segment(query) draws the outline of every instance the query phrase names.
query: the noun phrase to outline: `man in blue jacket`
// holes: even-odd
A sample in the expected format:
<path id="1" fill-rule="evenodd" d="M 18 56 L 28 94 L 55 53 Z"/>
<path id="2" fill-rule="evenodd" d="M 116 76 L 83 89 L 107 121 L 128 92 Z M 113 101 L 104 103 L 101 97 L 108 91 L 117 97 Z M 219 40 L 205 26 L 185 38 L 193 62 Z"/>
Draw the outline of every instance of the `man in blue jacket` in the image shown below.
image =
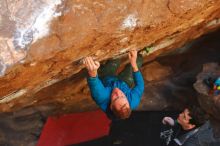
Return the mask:
<path id="1" fill-rule="evenodd" d="M 109 118 L 114 119 L 124 119 L 129 117 L 131 113 L 131 110 L 135 109 L 139 105 L 144 89 L 144 81 L 141 73 L 139 70 L 137 63 L 137 51 L 135 50 L 131 50 L 128 55 L 131 66 L 131 67 L 133 71 L 134 86 L 131 88 L 126 82 L 121 80 L 118 76 L 110 75 L 100 78 L 98 75 L 97 70 L 98 70 L 100 66 L 99 62 L 93 60 L 92 57 L 86 57 L 83 61 L 88 71 L 88 73 L 89 77 L 87 79 L 91 94 L 91 95 L 93 99 L 100 108 L 106 113 Z"/>

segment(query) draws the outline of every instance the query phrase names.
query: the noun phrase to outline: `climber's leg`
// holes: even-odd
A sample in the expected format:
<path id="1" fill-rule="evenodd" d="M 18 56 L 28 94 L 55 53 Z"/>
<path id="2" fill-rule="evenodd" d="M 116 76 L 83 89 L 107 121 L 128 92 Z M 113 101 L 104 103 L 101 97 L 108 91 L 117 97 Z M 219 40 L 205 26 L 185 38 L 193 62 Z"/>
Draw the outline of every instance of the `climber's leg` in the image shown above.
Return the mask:
<path id="1" fill-rule="evenodd" d="M 112 60 L 108 60 L 103 66 L 102 64 L 98 71 L 98 73 L 101 78 L 103 78 L 107 76 L 115 76 L 116 74 L 116 72 L 118 68 L 120 65 L 120 59 L 110 59 Z"/>
<path id="2" fill-rule="evenodd" d="M 122 80 L 127 83 L 129 87 L 131 87 L 135 84 L 134 83 L 132 72 L 132 68 L 130 64 L 127 64 L 123 70 L 123 71 L 119 73 L 118 77 L 121 81 Z M 143 61 L 143 59 L 141 55 L 139 54 L 137 58 L 137 64 L 139 69 L 141 68 Z"/>

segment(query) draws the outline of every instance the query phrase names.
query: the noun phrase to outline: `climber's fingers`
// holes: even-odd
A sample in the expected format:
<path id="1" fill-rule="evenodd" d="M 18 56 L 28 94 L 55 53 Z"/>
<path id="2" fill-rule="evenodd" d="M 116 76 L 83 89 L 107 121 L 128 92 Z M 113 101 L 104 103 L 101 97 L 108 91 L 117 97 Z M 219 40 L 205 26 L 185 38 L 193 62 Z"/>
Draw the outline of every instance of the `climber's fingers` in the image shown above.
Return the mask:
<path id="1" fill-rule="evenodd" d="M 91 66 L 89 61 L 89 57 L 85 57 L 83 61 L 84 64 L 87 69 L 87 70 L 91 70 Z"/>
<path id="2" fill-rule="evenodd" d="M 88 57 L 87 62 L 88 62 L 88 66 L 90 71 L 94 70 L 94 65 L 93 61 L 91 57 Z"/>
<path id="3" fill-rule="evenodd" d="M 87 70 L 92 71 L 96 70 L 100 67 L 100 63 L 98 61 L 94 61 L 93 58 L 89 56 L 90 57 L 86 57 L 83 59 L 83 63 L 87 69 Z"/>
<path id="4" fill-rule="evenodd" d="M 100 66 L 100 63 L 97 61 L 93 62 L 95 63 L 97 70 Z"/>
<path id="5" fill-rule="evenodd" d="M 130 57 L 136 57 L 137 55 L 137 51 L 135 50 L 130 50 L 129 53 Z"/>
<path id="6" fill-rule="evenodd" d="M 92 66 L 92 69 L 95 70 L 96 68 L 95 62 L 94 61 L 92 57 L 90 57 L 90 61 Z"/>

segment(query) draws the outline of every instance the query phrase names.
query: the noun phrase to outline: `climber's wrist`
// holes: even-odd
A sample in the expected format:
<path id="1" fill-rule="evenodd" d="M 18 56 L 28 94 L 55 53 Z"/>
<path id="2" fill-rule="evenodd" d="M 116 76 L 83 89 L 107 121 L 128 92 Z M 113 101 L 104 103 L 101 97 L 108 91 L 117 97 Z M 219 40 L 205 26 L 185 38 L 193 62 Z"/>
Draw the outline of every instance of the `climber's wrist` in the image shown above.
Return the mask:
<path id="1" fill-rule="evenodd" d="M 132 65 L 133 72 L 137 72 L 139 70 L 137 64 L 133 64 L 135 65 Z"/>
<path id="2" fill-rule="evenodd" d="M 97 70 L 95 71 L 88 71 L 89 78 L 90 77 L 96 77 L 97 75 Z"/>

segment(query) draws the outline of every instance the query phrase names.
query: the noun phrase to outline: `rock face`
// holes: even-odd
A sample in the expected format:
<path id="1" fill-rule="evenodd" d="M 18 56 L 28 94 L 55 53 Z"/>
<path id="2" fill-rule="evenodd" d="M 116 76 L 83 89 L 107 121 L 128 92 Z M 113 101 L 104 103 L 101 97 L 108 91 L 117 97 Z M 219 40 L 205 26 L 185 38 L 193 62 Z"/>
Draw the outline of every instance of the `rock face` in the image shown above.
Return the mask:
<path id="1" fill-rule="evenodd" d="M 0 145 L 21 146 L 21 145 L 30 146 L 36 146 L 42 130 L 44 123 L 45 125 L 46 118 L 48 111 L 50 111 L 54 109 L 52 108 L 48 108 L 43 106 L 40 106 L 36 107 L 24 108 L 18 111 L 12 113 L 1 113 L 0 116 Z M 46 114 L 41 114 L 44 113 Z"/>
<path id="2" fill-rule="evenodd" d="M 149 62 L 161 54 L 167 53 L 204 34 L 214 30 L 220 27 L 220 0 L 154 0 L 156 1 L 146 0 L 142 1 L 138 0 L 121 1 L 109 0 L 88 0 L 84 1 L 76 0 L 28 0 L 30 1 L 18 0 L 13 1 L 5 0 L 0 0 L 0 77 L 0 112 L 11 111 L 28 106 L 41 105 L 57 105 L 58 110 L 71 111 L 75 111 L 90 110 L 96 108 L 95 103 L 91 100 L 85 78 L 85 72 L 81 63 L 81 59 L 86 56 L 90 55 L 101 61 L 115 57 L 123 57 L 130 48 L 137 48 L 145 57 L 145 62 Z M 157 70 L 158 75 L 146 78 L 146 83 L 153 82 L 145 88 L 155 90 L 154 94 L 150 92 L 145 94 L 145 97 L 156 96 L 154 100 L 143 99 L 143 103 L 139 109 L 163 109 L 169 106 L 165 104 L 167 99 L 161 100 L 160 90 L 164 93 L 171 92 L 169 87 L 173 87 L 173 85 L 167 78 L 175 74 L 175 71 L 168 66 L 155 62 L 149 67 L 144 67 L 144 74 L 148 74 L 151 67 Z M 154 102 L 161 101 L 161 108 L 155 108 Z M 179 88 L 185 92 L 186 96 L 189 91 L 185 89 Z M 180 92 L 171 91 L 176 96 Z M 154 89 L 154 84 L 161 85 Z M 160 79 L 166 80 L 166 82 L 159 82 Z M 166 83 L 166 89 L 162 84 Z"/>
<path id="3" fill-rule="evenodd" d="M 194 85 L 195 88 L 198 93 L 199 93 L 198 100 L 200 104 L 203 108 L 205 110 L 210 114 L 213 119 L 220 121 L 219 112 L 220 114 L 220 95 L 215 95 L 208 93 L 210 92 L 210 88 L 205 84 L 204 85 L 204 80 L 210 77 L 215 78 L 219 77 L 220 75 L 220 67 L 218 63 L 208 63 L 203 65 L 203 69 L 201 73 L 198 74 L 196 83 Z M 215 130 L 218 135 L 220 135 L 220 126 L 218 126 Z"/>
<path id="4" fill-rule="evenodd" d="M 220 68 L 219 63 L 215 62 L 211 62 L 213 63 L 207 63 L 203 65 L 203 67 L 202 72 L 197 75 L 197 80 L 194 84 L 194 87 L 196 90 L 200 95 L 199 97 L 198 95 L 198 100 L 204 109 L 211 115 L 217 119 L 220 120 L 220 117 L 215 115 L 218 115 L 220 112 L 220 95 L 215 95 L 211 93 L 210 92 L 211 89 L 204 83 L 205 79 L 212 78 L 216 78 L 220 76 Z"/>

